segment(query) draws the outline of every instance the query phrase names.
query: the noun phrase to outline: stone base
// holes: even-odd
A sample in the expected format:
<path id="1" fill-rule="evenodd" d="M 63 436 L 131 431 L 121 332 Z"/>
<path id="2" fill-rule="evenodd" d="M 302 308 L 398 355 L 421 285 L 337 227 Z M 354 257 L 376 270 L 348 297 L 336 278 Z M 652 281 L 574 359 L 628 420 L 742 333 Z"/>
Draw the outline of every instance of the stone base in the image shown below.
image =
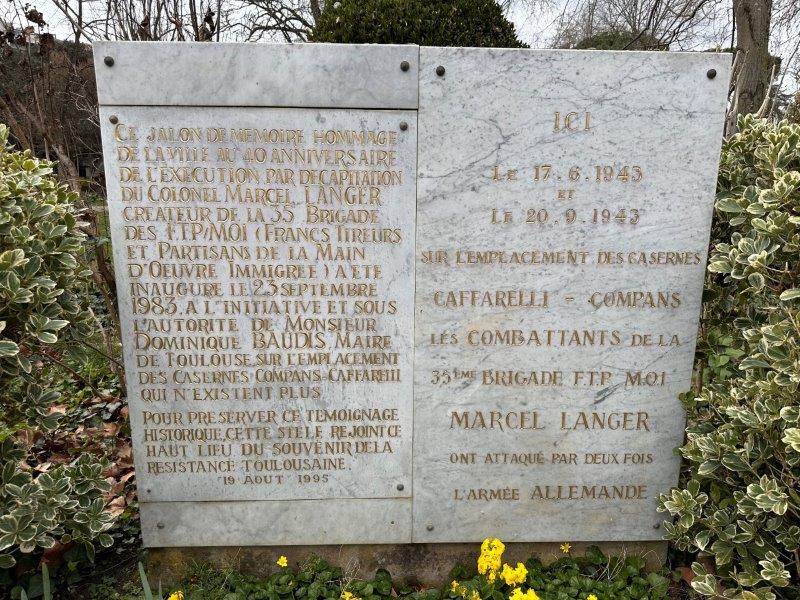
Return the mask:
<path id="1" fill-rule="evenodd" d="M 291 566 L 296 566 L 314 554 L 335 565 L 354 573 L 357 577 L 370 578 L 378 568 L 388 569 L 396 585 L 439 587 L 446 584 L 449 571 L 458 564 L 474 565 L 480 550 L 480 545 L 476 543 L 447 544 L 344 545 L 340 546 L 228 547 L 152 548 L 148 551 L 147 566 L 151 584 L 156 585 L 160 581 L 167 586 L 180 581 L 193 563 L 211 564 L 219 568 L 230 568 L 260 577 L 264 577 L 277 570 L 276 561 L 280 555 L 286 555 Z M 607 556 L 640 555 L 645 558 L 650 569 L 659 569 L 666 561 L 667 543 L 658 541 L 643 542 L 595 542 Z M 547 563 L 562 556 L 558 543 L 508 543 L 504 556 L 505 562 L 514 563 L 535 556 Z M 591 543 L 572 543 L 572 552 L 579 557 Z"/>

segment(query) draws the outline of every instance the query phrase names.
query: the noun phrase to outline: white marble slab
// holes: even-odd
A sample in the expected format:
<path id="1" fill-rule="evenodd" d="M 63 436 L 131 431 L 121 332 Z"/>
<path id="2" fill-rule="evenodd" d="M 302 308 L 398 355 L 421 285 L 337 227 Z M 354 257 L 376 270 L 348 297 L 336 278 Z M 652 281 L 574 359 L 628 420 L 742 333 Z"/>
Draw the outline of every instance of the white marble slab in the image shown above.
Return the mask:
<path id="1" fill-rule="evenodd" d="M 411 495 L 413 267 L 416 148 L 416 113 L 408 111 L 324 110 L 263 108 L 101 107 L 111 226 L 139 496 L 142 501 L 291 500 L 343 498 L 403 498 Z M 278 137 L 283 141 L 252 141 L 256 129 Z M 165 137 L 195 141 L 157 141 Z"/>
<path id="2" fill-rule="evenodd" d="M 328 544 L 478 541 L 488 535 L 511 541 L 659 540 L 656 496 L 676 482 L 684 418 L 676 396 L 689 386 L 729 71 L 727 55 L 701 54 L 466 49 L 396 46 L 102 43 L 94 45 L 109 205 L 144 541 L 146 546 Z M 558 377 L 557 384 L 530 382 L 533 377 Z"/>
<path id="3" fill-rule="evenodd" d="M 106 105 L 258 106 L 332 108 L 417 109 L 417 73 L 419 47 L 411 45 L 270 44 L 241 43 L 163 42 L 120 42 L 98 41 L 93 44 L 99 103 Z M 106 57 L 113 60 L 113 66 L 106 65 Z M 401 69 L 403 61 L 408 63 L 408 70 Z"/>
<path id="4" fill-rule="evenodd" d="M 494 535 L 508 541 L 611 540 L 660 540 L 657 495 L 677 482 L 678 462 L 672 450 L 683 441 L 684 417 L 677 395 L 689 388 L 727 89 L 729 56 L 708 54 L 503 50 L 422 48 L 420 61 L 419 160 L 417 242 L 414 449 L 414 542 L 466 542 Z M 637 373 L 652 373 L 652 386 L 625 381 Z M 658 306 L 661 292 L 667 306 L 647 307 L 652 294 Z M 619 306 L 619 293 L 637 307 Z M 508 385 L 497 385 L 500 376 L 511 377 Z"/>
<path id="5" fill-rule="evenodd" d="M 206 502 L 169 502 L 143 503 L 140 506 L 144 547 L 239 546 L 284 546 L 334 544 L 373 544 L 408 543 L 411 533 L 411 498 L 398 499 L 346 499 L 290 501 Z"/>

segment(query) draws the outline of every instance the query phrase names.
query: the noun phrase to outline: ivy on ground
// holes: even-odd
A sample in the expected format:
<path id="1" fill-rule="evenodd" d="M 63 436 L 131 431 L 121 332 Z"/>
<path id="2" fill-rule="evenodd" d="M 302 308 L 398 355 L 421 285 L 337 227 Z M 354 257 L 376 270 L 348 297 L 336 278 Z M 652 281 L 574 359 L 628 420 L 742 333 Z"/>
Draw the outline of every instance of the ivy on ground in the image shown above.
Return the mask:
<path id="1" fill-rule="evenodd" d="M 570 553 L 546 565 L 535 557 L 513 567 L 502 564 L 502 552 L 487 553 L 483 548 L 477 566 L 457 566 L 449 573 L 449 583 L 438 589 L 404 587 L 396 584 L 387 570 L 379 568 L 369 580 L 357 577 L 353 569 L 344 570 L 314 556 L 296 568 L 286 566 L 264 579 L 231 570 L 219 570 L 209 566 L 193 566 L 180 586 L 161 597 L 191 600 L 391 600 L 399 597 L 406 600 L 557 600 L 665 600 L 672 580 L 663 574 L 647 572 L 644 558 L 640 556 L 607 557 L 595 546 L 589 546 L 583 556 L 574 556 Z M 93 587 L 88 595 L 93 600 L 139 600 L 142 588 L 133 586 L 121 591 L 115 581 Z M 277 564 L 288 564 L 281 556 Z M 492 547 L 502 550 L 503 545 Z"/>

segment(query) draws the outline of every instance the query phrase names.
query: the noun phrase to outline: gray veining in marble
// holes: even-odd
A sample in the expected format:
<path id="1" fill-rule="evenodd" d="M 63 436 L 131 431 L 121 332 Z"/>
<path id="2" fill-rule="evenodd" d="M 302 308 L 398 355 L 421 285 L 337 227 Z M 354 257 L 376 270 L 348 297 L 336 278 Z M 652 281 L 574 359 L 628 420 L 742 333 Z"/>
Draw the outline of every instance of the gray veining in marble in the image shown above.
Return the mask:
<path id="1" fill-rule="evenodd" d="M 144 547 L 233 546 L 255 546 L 274 545 L 287 546 L 333 544 L 375 544 L 408 543 L 411 535 L 411 498 L 394 498 L 390 499 L 341 499 L 289 501 L 207 502 L 149 502 L 141 504 L 142 532 Z"/>
<path id="2" fill-rule="evenodd" d="M 656 496 L 677 482 L 678 462 L 672 451 L 683 439 L 684 417 L 677 394 L 689 389 L 728 79 L 728 56 L 707 54 L 452 49 L 421 48 L 417 236 L 413 541 L 418 542 L 466 542 L 496 535 L 507 541 L 614 540 L 661 539 Z M 666 294 L 668 308 L 655 308 L 618 306 L 618 293 L 635 302 L 639 293 Z M 527 302 L 505 307 L 485 303 L 498 292 L 522 292 Z M 637 372 L 652 373 L 652 386 L 625 382 Z M 597 182 L 596 166 L 612 168 L 612 180 Z M 564 116 L 572 112 L 570 129 L 564 131 Z M 642 255 L 656 264 L 634 264 Z M 709 68 L 717 69 L 716 80 L 705 76 Z M 605 414 L 606 430 L 594 425 Z M 616 306 L 603 305 L 607 292 Z M 548 384 L 547 373 L 562 380 Z M 660 264 L 680 259 L 690 264 Z"/>
<path id="3" fill-rule="evenodd" d="M 413 273 L 416 116 L 414 112 L 254 108 L 102 107 L 101 113 L 109 187 L 109 213 L 114 251 L 137 476 L 145 531 L 154 527 L 147 505 L 166 506 L 175 501 L 226 501 L 236 513 L 256 509 L 244 500 L 272 501 L 258 506 L 262 515 L 292 512 L 301 506 L 311 510 L 306 517 L 286 520 L 287 544 L 299 544 L 308 517 L 315 514 L 336 528 L 346 507 L 382 506 L 381 515 L 396 525 L 394 536 L 410 537 Z M 306 210 L 341 207 L 305 201 L 298 181 L 266 186 L 265 164 L 248 163 L 243 154 L 261 145 L 234 141 L 195 144 L 207 147 L 211 171 L 200 171 L 194 178 L 212 177 L 213 183 L 174 182 L 192 162 L 155 160 L 146 132 L 158 127 L 199 128 L 205 137 L 211 126 L 227 132 L 255 126 L 303 130 L 307 138 L 299 147 L 321 148 L 310 139 L 313 131 L 390 131 L 396 134 L 394 171 L 402 172 L 402 181 L 381 187 L 378 205 L 353 205 L 353 209 L 376 209 L 375 223 L 362 227 L 401 231 L 396 243 L 338 244 L 336 225 L 322 226 Z M 386 352 L 397 362 L 384 368 L 399 373 L 399 382 L 336 382 L 330 372 L 360 371 L 361 367 L 331 364 L 333 355 L 361 356 L 359 348 L 339 348 L 334 333 L 310 329 L 326 339 L 326 347 L 318 351 L 264 350 L 255 343 L 254 316 L 232 313 L 224 307 L 224 301 L 321 301 L 320 310 L 300 309 L 288 314 L 260 315 L 273 320 L 272 330 L 285 332 L 290 317 L 333 319 L 343 316 L 356 319 L 353 299 L 342 314 L 338 299 L 294 287 L 273 287 L 350 281 L 334 269 L 380 264 L 381 276 L 369 278 L 362 269 L 351 281 L 375 283 L 378 302 L 393 301 L 398 308 L 392 318 L 377 316 L 376 333 L 391 338 Z M 181 351 L 168 344 L 217 336 L 176 331 L 176 322 L 195 318 L 232 320 L 219 337 L 234 337 L 240 350 Z M 155 300 L 136 286 L 175 281 L 214 284 L 206 296 L 179 293 L 174 299 L 174 315 L 154 315 L 138 302 Z M 390 420 L 380 423 L 395 430 L 361 434 L 353 429 L 362 423 L 357 418 L 333 421 L 307 419 L 308 409 L 396 409 Z M 298 231 L 328 229 L 334 248 L 363 247 L 366 257 L 320 259 L 315 241 L 284 243 L 275 237 L 292 226 Z M 230 274 L 231 263 L 255 269 L 286 264 L 305 265 L 307 273 L 296 278 L 253 271 L 252 276 Z M 228 196 L 233 190 L 286 189 L 291 196 L 282 203 L 267 203 Z M 256 168 L 262 183 L 228 186 L 216 170 Z M 252 260 L 195 256 L 195 248 L 207 248 L 245 248 Z M 294 385 L 262 377 L 291 371 L 319 373 L 320 381 Z M 209 524 L 210 537 L 231 542 L 232 523 L 223 519 Z M 210 431 L 211 443 L 189 443 L 172 437 L 187 431 Z M 234 223 L 226 243 L 212 241 L 207 226 Z M 213 196 L 184 203 L 178 200 L 181 189 L 212 191 Z M 231 465 L 230 472 L 184 472 L 197 463 Z M 331 539 L 359 542 L 362 528 L 350 526 Z M 288 361 L 307 360 L 322 356 L 322 365 L 289 367 Z M 137 160 L 119 160 L 124 148 L 137 146 Z M 214 364 L 215 354 L 247 363 L 243 365 Z M 289 248 L 306 250 L 309 259 L 289 259 Z M 235 375 L 236 381 L 203 381 L 204 376 Z M 250 391 L 271 392 L 268 398 L 235 397 Z M 304 460 L 335 460 L 333 467 L 305 464 Z M 211 210 L 206 220 L 186 211 L 190 208 Z M 186 367 L 175 361 L 194 356 L 202 363 Z M 131 126 L 137 130 L 139 145 L 117 139 L 131 137 Z M 233 151 L 230 162 L 216 158 L 223 148 Z M 237 210 L 236 216 L 221 220 L 217 210 Z M 240 225 L 247 233 L 246 241 L 233 240 Z M 265 364 L 268 356 L 281 356 L 280 365 Z M 191 269 L 215 267 L 214 277 Z M 136 167 L 142 182 L 126 181 Z M 193 144 L 163 143 L 164 147 L 190 148 Z M 175 528 L 159 531 L 158 544 Z M 175 252 L 192 251 L 188 259 L 176 258 Z M 188 270 L 174 274 L 168 270 L 172 264 Z M 174 211 L 158 220 L 158 209 Z M 349 148 L 347 144 L 333 143 L 331 149 Z M 172 544 L 192 539 L 181 534 Z M 269 144 L 271 150 L 293 144 Z M 179 506 L 210 508 L 188 502 Z M 200 315 L 187 308 L 192 300 Z M 303 505 L 312 498 L 326 501 Z M 344 426 L 335 436 L 332 426 Z M 188 522 L 196 523 L 187 507 Z M 255 216 L 260 208 L 265 222 Z M 274 249 L 275 257 L 263 254 Z"/>
<path id="4" fill-rule="evenodd" d="M 93 44 L 99 103 L 105 105 L 266 106 L 332 108 L 417 109 L 417 70 L 419 47 L 410 45 L 265 44 L 246 43 L 160 42 L 114 42 L 98 41 Z M 105 64 L 106 56 L 113 59 L 113 67 Z M 401 63 L 409 62 L 408 70 L 402 71 Z"/>
<path id="5" fill-rule="evenodd" d="M 690 382 L 729 72 L 729 56 L 716 54 L 515 50 L 397 46 L 123 43 L 99 42 L 94 45 L 110 218 L 145 546 L 469 542 L 496 535 L 507 541 L 659 540 L 656 497 L 676 482 L 684 418 L 677 396 Z M 386 184 L 319 184 L 299 179 L 349 171 L 396 172 Z M 343 370 L 379 372 L 390 381 L 333 381 L 329 372 L 334 357 L 370 363 L 340 366 Z M 371 327 L 357 333 L 366 347 L 341 347 L 332 321 L 341 317 Z M 360 223 L 324 223 L 327 208 L 368 212 Z M 327 132 L 382 132 L 390 137 L 363 142 L 323 138 Z M 321 418 L 308 410 L 377 409 L 367 420 L 356 414 Z M 184 350 L 174 345 L 221 338 L 236 347 Z M 319 254 L 321 230 L 339 238 L 327 254 Z M 255 313 L 236 313 L 225 301 L 253 301 Z M 178 331 L 206 318 L 211 331 Z M 261 302 L 296 303 L 269 314 Z M 357 194 L 343 204 L 330 189 Z M 308 286 L 353 283 L 348 290 Z M 215 470 L 186 473 L 200 464 Z M 392 150 L 392 158 L 368 152 Z"/>

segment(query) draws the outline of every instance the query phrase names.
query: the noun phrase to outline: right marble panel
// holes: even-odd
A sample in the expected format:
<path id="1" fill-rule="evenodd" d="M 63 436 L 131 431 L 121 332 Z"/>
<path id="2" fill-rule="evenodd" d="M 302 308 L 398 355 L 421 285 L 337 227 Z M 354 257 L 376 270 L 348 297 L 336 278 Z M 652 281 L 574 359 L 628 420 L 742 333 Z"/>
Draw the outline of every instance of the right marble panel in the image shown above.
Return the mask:
<path id="1" fill-rule="evenodd" d="M 682 443 L 685 419 L 678 398 L 690 385 L 726 99 L 730 56 L 715 54 L 420 48 L 413 479 L 413 536 L 415 542 L 469 542 L 496 535 L 507 541 L 660 540 L 657 497 L 677 482 L 679 460 L 672 450 Z"/>

